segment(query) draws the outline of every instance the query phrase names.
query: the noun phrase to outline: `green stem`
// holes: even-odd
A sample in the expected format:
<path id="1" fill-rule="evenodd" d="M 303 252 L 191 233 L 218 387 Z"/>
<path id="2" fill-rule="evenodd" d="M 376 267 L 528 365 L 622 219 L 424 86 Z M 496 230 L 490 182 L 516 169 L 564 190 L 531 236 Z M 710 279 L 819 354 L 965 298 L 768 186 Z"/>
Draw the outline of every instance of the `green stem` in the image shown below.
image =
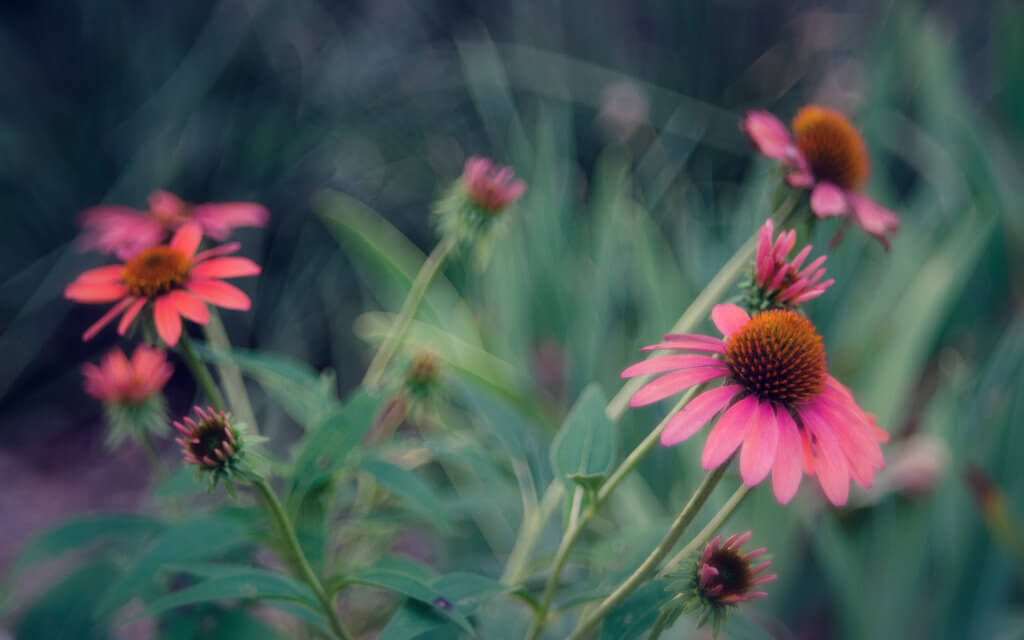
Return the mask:
<path id="1" fill-rule="evenodd" d="M 693 539 L 678 553 L 669 561 L 659 575 L 663 575 L 675 569 L 698 549 L 706 544 L 709 540 L 731 515 L 751 490 L 742 483 L 729 499 L 694 539 Z"/>
<path id="2" fill-rule="evenodd" d="M 183 331 L 178 344 L 179 350 L 185 360 L 197 383 L 202 389 L 212 407 L 218 411 L 225 411 L 226 407 L 223 397 L 206 366 L 198 357 L 186 332 Z"/>
<path id="3" fill-rule="evenodd" d="M 377 351 L 368 368 L 363 380 L 365 386 L 376 387 L 386 367 L 396 354 L 429 287 L 445 260 L 457 244 L 457 237 L 452 233 L 447 233 L 438 243 L 424 262 L 413 283 L 398 315 L 387 336 Z"/>
<path id="4" fill-rule="evenodd" d="M 570 526 L 564 534 L 554 558 L 550 575 L 546 583 L 540 606 L 528 636 L 532 640 L 538 637 L 546 624 L 546 617 L 557 589 L 560 576 L 572 547 L 586 526 L 615 489 L 657 443 L 662 432 L 672 417 L 685 406 L 698 391 L 699 387 L 693 387 L 685 393 L 657 426 L 626 458 L 601 486 L 593 501 L 577 520 L 574 526 Z"/>
<path id="5" fill-rule="evenodd" d="M 586 635 L 607 615 L 656 571 L 661 562 L 670 552 L 707 500 L 727 469 L 729 463 L 724 463 L 706 475 L 704 479 L 665 535 L 661 543 L 655 548 L 638 568 L 606 598 L 601 603 L 594 611 L 580 621 L 573 633 L 569 636 L 568 640 L 578 640 Z"/>
<path id="6" fill-rule="evenodd" d="M 332 601 L 309 564 L 296 536 L 295 531 L 278 498 L 265 478 L 258 476 L 253 481 L 254 486 L 258 489 L 267 507 L 267 511 L 276 527 L 281 533 L 298 570 L 299 577 L 308 584 L 320 602 L 334 636 L 340 640 L 351 640 L 351 636 L 345 631 L 338 617 Z"/>
<path id="7" fill-rule="evenodd" d="M 245 384 L 239 367 L 226 358 L 216 365 L 217 371 L 230 407 L 235 416 L 254 430 L 256 429 L 256 420 Z M 210 346 L 214 349 L 221 352 L 226 356 L 230 356 L 232 348 L 227 333 L 216 309 L 210 308 L 210 322 L 204 326 L 204 333 Z"/>
<path id="8" fill-rule="evenodd" d="M 167 474 L 167 469 L 163 461 L 159 455 L 153 443 L 148 430 L 143 427 L 137 430 L 137 441 L 147 457 L 159 481 L 165 480 Z"/>
<path id="9" fill-rule="evenodd" d="M 510 554 L 501 578 L 501 583 L 510 586 L 518 584 L 522 579 L 524 570 L 530 554 L 538 539 L 544 524 L 558 506 L 564 493 L 562 482 L 552 482 L 548 487 L 543 496 L 537 509 L 525 515 L 520 534 L 517 538 Z"/>

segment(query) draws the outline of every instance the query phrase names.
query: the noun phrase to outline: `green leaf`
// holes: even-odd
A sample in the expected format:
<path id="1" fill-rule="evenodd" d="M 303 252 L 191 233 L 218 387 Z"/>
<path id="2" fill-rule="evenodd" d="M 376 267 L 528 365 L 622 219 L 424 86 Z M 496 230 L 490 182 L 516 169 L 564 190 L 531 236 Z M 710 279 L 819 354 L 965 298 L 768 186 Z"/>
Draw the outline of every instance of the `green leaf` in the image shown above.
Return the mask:
<path id="1" fill-rule="evenodd" d="M 458 631 L 448 619 L 435 613 L 433 609 L 416 601 L 409 601 L 398 609 L 378 635 L 376 640 L 411 640 L 422 636 L 427 633 L 444 629 L 448 629 L 448 637 L 454 637 L 458 636 Z"/>
<path id="2" fill-rule="evenodd" d="M 575 487 L 571 476 L 590 477 L 607 472 L 614 462 L 616 445 L 615 428 L 604 413 L 607 401 L 598 384 L 592 383 L 585 388 L 576 402 L 551 445 L 550 457 L 553 470 L 570 491 Z"/>
<path id="3" fill-rule="evenodd" d="M 111 586 L 103 595 L 98 606 L 100 613 L 107 612 L 121 605 L 136 594 L 141 587 L 149 584 L 153 577 L 164 565 L 208 558 L 242 546 L 247 540 L 247 530 L 239 521 L 222 516 L 213 515 L 190 520 L 168 529 L 147 547 L 129 572 Z"/>
<path id="4" fill-rule="evenodd" d="M 320 605 L 311 589 L 306 585 L 287 577 L 271 572 L 240 565 L 233 568 L 226 565 L 221 567 L 216 576 L 157 599 L 150 603 L 146 607 L 137 617 L 156 615 L 164 611 L 185 605 L 229 599 L 272 599 L 293 601 L 304 605 L 315 611 L 319 609 Z M 204 569 L 197 569 L 201 574 Z"/>
<path id="5" fill-rule="evenodd" d="M 455 606 L 459 610 L 467 615 L 481 602 L 505 593 L 509 591 L 509 587 L 489 578 L 466 572 L 453 572 L 439 577 L 432 582 L 430 586 L 440 595 Z"/>
<path id="6" fill-rule="evenodd" d="M 92 543 L 110 538 L 131 540 L 151 536 L 166 528 L 165 522 L 147 516 L 132 514 L 97 514 L 83 517 L 60 524 L 34 538 L 22 549 L 12 564 L 12 573 L 16 573 L 25 567 L 36 562 L 80 547 Z"/>
<path id="7" fill-rule="evenodd" d="M 569 480 L 589 492 L 597 492 L 607 477 L 606 473 L 585 474 L 575 473 L 568 476 Z"/>
<path id="8" fill-rule="evenodd" d="M 600 640 L 626 640 L 643 637 L 644 632 L 652 626 L 657 619 L 661 605 L 668 597 L 665 591 L 664 583 L 659 580 L 651 580 L 642 585 L 608 615 L 601 627 Z"/>
<path id="9" fill-rule="evenodd" d="M 416 474 L 403 468 L 378 459 L 368 458 L 361 463 L 361 469 L 373 475 L 377 482 L 401 501 L 405 507 L 431 524 L 444 533 L 451 533 L 452 527 L 447 507 L 436 494 L 435 490 Z"/>
<path id="10" fill-rule="evenodd" d="M 78 640 L 106 640 L 110 638 L 107 621 L 94 615 L 95 604 L 103 586 L 118 575 L 118 566 L 107 557 L 62 578 L 55 586 L 34 602 L 21 616 L 13 630 L 16 638 L 48 639 L 71 638 Z"/>
<path id="11" fill-rule="evenodd" d="M 296 422 L 305 427 L 312 425 L 335 409 L 337 405 L 332 380 L 318 373 L 307 365 L 284 355 L 263 351 L 234 348 L 229 354 L 202 343 L 195 343 L 195 349 L 203 359 L 214 364 L 233 363 L 259 383 L 264 389 Z"/>

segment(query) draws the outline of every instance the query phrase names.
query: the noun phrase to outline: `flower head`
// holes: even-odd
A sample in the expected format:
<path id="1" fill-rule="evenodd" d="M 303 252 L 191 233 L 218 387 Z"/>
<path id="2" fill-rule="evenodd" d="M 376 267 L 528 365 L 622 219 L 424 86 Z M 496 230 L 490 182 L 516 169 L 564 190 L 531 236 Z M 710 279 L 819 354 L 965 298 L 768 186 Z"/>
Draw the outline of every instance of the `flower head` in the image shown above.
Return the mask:
<path id="1" fill-rule="evenodd" d="M 167 361 L 165 351 L 139 344 L 130 359 L 117 347 L 103 357 L 99 366 L 89 363 L 83 365 L 84 388 L 87 393 L 103 401 L 109 428 L 107 435 L 107 446 L 116 446 L 128 435 L 139 429 L 161 433 L 166 430 L 167 423 L 165 402 L 161 392 L 173 372 L 173 367 Z"/>
<path id="2" fill-rule="evenodd" d="M 526 183 L 515 178 L 512 168 L 496 165 L 491 159 L 475 156 L 466 161 L 462 175 L 436 204 L 433 213 L 441 234 L 453 233 L 460 242 L 475 242 L 494 225 L 500 213 L 517 201 L 526 190 Z"/>
<path id="3" fill-rule="evenodd" d="M 754 268 L 753 278 L 745 286 L 747 307 L 752 310 L 763 310 L 796 306 L 821 295 L 834 283 L 834 279 L 821 281 L 825 273 L 824 263 L 827 256 L 820 256 L 803 266 L 813 247 L 806 245 L 792 261 L 787 258 L 795 243 L 796 235 L 794 230 L 780 232 L 773 242 L 773 222 L 769 219 L 762 226 L 759 237 Z"/>
<path id="4" fill-rule="evenodd" d="M 189 222 L 197 223 L 205 235 L 219 242 L 225 241 L 233 229 L 239 227 L 261 227 L 266 225 L 270 213 L 262 205 L 250 202 L 209 203 L 194 205 L 185 202 L 170 192 L 158 190 L 150 193 L 148 210 L 140 211 L 127 206 L 105 205 L 90 208 L 81 213 L 81 223 L 85 230 L 79 241 L 80 246 L 107 254 L 113 254 L 121 260 L 128 260 L 147 248 L 157 246 L 167 238 L 169 234 Z"/>
<path id="5" fill-rule="evenodd" d="M 181 436 L 175 439 L 181 447 L 185 461 L 196 466 L 200 472 L 209 472 L 213 483 L 220 477 L 237 472 L 245 451 L 242 430 L 233 423 L 229 414 L 207 407 L 206 409 L 196 406 L 194 410 L 196 419 L 186 416 L 180 421 L 175 421 L 174 426 Z"/>
<path id="6" fill-rule="evenodd" d="M 688 334 L 668 334 L 664 342 L 643 349 L 693 351 L 700 353 L 663 356 L 643 361 L 624 370 L 623 378 L 670 372 L 639 389 L 630 402 L 633 407 L 651 404 L 695 385 L 716 381 L 726 383 L 700 393 L 668 421 L 661 435 L 662 445 L 669 446 L 684 441 L 720 414 L 703 450 L 702 465 L 707 471 L 727 462 L 740 446 L 740 472 L 746 486 L 756 486 L 771 472 L 774 492 L 781 505 L 789 502 L 796 493 L 803 473 L 816 475 L 828 499 L 838 507 L 847 501 L 850 479 L 868 489 L 877 470 L 885 466 L 878 442 L 888 440 L 888 435 L 876 426 L 874 418 L 858 407 L 850 391 L 827 372 L 823 343 L 811 321 L 791 310 L 771 310 L 752 317 L 736 305 L 726 304 L 714 307 L 711 318 L 725 338 Z"/>
<path id="7" fill-rule="evenodd" d="M 790 171 L 786 181 L 793 187 L 811 189 L 810 207 L 819 218 L 850 214 L 858 225 L 888 248 L 890 236 L 899 229 L 899 216 L 860 193 L 870 174 L 870 159 L 863 139 L 847 118 L 837 111 L 817 105 L 806 105 L 793 118 L 791 134 L 779 119 L 766 111 L 749 111 L 739 125 L 760 153 L 781 162 Z"/>
<path id="8" fill-rule="evenodd" d="M 723 542 L 721 536 L 715 537 L 706 547 L 698 559 L 689 567 L 669 580 L 668 589 L 678 594 L 662 611 L 669 624 L 681 613 L 700 612 L 699 627 L 711 622 L 716 637 L 729 609 L 745 601 L 766 597 L 768 593 L 756 589 L 776 579 L 776 574 L 761 575 L 771 566 L 771 562 L 766 560 L 755 565 L 754 561 L 764 555 L 767 549 L 760 548 L 745 554 L 739 550 L 750 539 L 752 531 L 742 534 L 734 534 Z"/>
<path id="9" fill-rule="evenodd" d="M 150 303 L 157 332 L 168 346 L 176 345 L 182 330 L 181 316 L 203 325 L 209 321 L 208 303 L 228 309 L 248 310 L 252 303 L 245 293 L 221 279 L 226 278 L 259 275 L 260 267 L 247 258 L 225 255 L 238 250 L 239 244 L 233 243 L 196 253 L 202 238 L 202 231 L 196 223 L 188 223 L 179 228 L 168 245 L 152 247 L 144 250 L 123 264 L 100 267 L 83 272 L 65 290 L 65 298 L 84 303 L 117 303 L 86 331 L 82 340 L 91 339 L 101 329 L 123 312 L 117 331 L 123 335 L 145 306 Z"/>

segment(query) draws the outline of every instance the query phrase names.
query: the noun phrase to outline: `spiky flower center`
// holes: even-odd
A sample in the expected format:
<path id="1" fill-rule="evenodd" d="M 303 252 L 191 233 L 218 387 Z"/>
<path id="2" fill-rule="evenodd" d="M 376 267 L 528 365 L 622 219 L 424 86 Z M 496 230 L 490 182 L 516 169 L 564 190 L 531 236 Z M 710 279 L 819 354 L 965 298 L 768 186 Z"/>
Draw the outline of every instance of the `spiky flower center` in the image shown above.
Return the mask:
<path id="1" fill-rule="evenodd" d="M 192 431 L 191 436 L 186 445 L 188 451 L 202 466 L 213 469 L 221 468 L 233 456 L 236 446 L 236 440 L 230 426 L 221 414 L 212 414 L 207 418 L 201 420 Z"/>
<path id="2" fill-rule="evenodd" d="M 704 565 L 714 568 L 717 572 L 706 584 L 700 584 L 702 595 L 710 600 L 719 600 L 732 596 L 742 596 L 747 594 L 753 586 L 754 576 L 749 561 L 733 549 L 717 548 Z"/>
<path id="3" fill-rule="evenodd" d="M 816 179 L 831 182 L 845 190 L 855 189 L 863 185 L 870 173 L 870 160 L 863 139 L 847 118 L 837 111 L 816 105 L 809 105 L 802 108 L 793 119 L 792 125 L 797 145 L 806 158 Z"/>
<path id="4" fill-rule="evenodd" d="M 182 286 L 187 279 L 190 263 L 188 256 L 180 250 L 165 245 L 144 250 L 125 264 L 122 277 L 131 295 L 152 298 Z"/>
<path id="5" fill-rule="evenodd" d="M 812 323 L 794 311 L 786 310 L 771 310 L 756 315 L 738 332 L 728 338 L 726 348 L 726 361 L 731 377 L 748 391 L 763 399 L 778 402 L 788 406 L 801 403 L 817 396 L 824 388 L 826 374 L 824 346 Z"/>

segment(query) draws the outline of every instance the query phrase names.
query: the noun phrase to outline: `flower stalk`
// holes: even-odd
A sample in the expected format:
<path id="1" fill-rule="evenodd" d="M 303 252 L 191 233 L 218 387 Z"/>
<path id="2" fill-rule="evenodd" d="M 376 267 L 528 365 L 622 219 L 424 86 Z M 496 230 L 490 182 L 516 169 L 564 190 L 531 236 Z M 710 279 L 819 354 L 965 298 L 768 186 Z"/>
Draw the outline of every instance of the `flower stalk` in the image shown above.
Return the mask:
<path id="1" fill-rule="evenodd" d="M 681 551 L 671 558 L 659 575 L 663 575 L 676 569 L 691 555 L 702 546 L 706 544 L 717 531 L 727 520 L 750 492 L 751 488 L 742 483 L 718 512 L 712 518 L 704 528 L 691 541 L 687 543 Z"/>
<path id="2" fill-rule="evenodd" d="M 203 391 L 212 407 L 218 411 L 226 411 L 227 409 L 223 396 L 207 368 L 197 355 L 187 332 L 183 332 L 178 343 L 178 348 L 197 383 Z"/>
<path id="3" fill-rule="evenodd" d="M 601 603 L 593 612 L 582 618 L 568 640 L 578 640 L 584 637 L 607 615 L 657 570 L 661 562 L 670 552 L 705 503 L 724 474 L 728 464 L 720 466 L 707 474 L 659 544 L 636 570 L 609 595 Z"/>

